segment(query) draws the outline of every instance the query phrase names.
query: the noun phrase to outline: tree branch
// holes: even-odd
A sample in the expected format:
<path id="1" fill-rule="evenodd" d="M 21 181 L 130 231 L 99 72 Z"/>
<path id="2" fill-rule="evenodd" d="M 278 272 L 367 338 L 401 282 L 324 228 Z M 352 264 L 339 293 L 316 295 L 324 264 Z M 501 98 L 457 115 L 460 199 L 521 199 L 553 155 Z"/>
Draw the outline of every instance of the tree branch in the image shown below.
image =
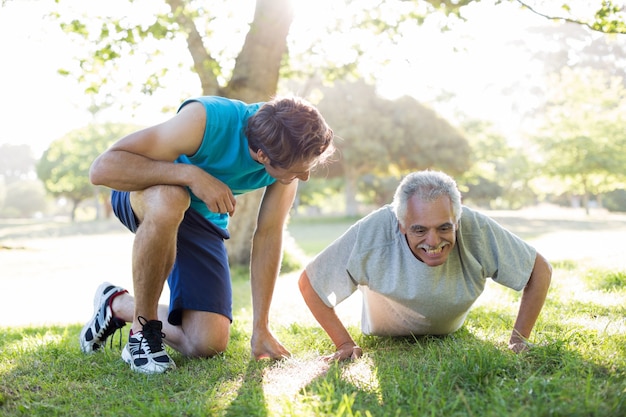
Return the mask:
<path id="1" fill-rule="evenodd" d="M 602 25 L 599 25 L 597 21 L 593 24 L 577 19 L 560 16 L 552 16 L 538 11 L 534 8 L 522 0 L 515 0 L 523 7 L 528 9 L 533 13 L 546 19 L 556 21 L 560 21 L 572 23 L 584 26 L 594 31 L 605 33 L 617 33 L 622 34 L 626 33 L 626 31 L 622 28 L 615 26 L 613 30 L 607 31 L 603 29 Z M 600 11 L 596 12 L 596 16 L 598 16 L 599 12 Z M 604 3 L 603 7 L 607 5 Z"/>
<path id="2" fill-rule="evenodd" d="M 192 57 L 194 63 L 194 67 L 200 79 L 202 91 L 203 95 L 217 95 L 220 88 L 216 77 L 212 70 L 213 67 L 220 67 L 215 60 L 207 51 L 205 46 L 195 24 L 184 11 L 185 6 L 184 1 L 178 0 L 166 0 L 170 7 L 176 21 L 187 35 L 187 39 L 188 49 Z"/>

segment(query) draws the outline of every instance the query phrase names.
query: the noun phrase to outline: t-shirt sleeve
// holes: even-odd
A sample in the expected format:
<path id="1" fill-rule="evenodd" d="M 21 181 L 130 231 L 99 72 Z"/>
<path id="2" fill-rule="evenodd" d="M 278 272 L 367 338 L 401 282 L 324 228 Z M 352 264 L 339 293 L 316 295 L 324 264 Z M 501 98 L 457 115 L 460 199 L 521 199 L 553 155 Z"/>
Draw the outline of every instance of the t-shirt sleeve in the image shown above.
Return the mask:
<path id="1" fill-rule="evenodd" d="M 351 295 L 357 289 L 358 285 L 348 272 L 348 266 L 356 245 L 358 233 L 359 222 L 350 228 L 341 236 L 315 257 L 306 267 L 306 271 L 313 288 L 325 304 L 330 307 L 334 307 Z"/>
<path id="2" fill-rule="evenodd" d="M 518 291 L 525 287 L 533 270 L 536 256 L 536 249 L 508 230 L 503 227 L 494 220 L 477 212 L 472 212 L 464 209 L 464 217 L 468 214 L 467 218 L 473 217 L 472 221 L 466 222 L 462 220 L 462 231 L 458 234 L 470 247 L 474 246 L 470 251 L 479 257 L 478 261 L 483 268 L 483 276 L 492 278 L 495 282 Z"/>

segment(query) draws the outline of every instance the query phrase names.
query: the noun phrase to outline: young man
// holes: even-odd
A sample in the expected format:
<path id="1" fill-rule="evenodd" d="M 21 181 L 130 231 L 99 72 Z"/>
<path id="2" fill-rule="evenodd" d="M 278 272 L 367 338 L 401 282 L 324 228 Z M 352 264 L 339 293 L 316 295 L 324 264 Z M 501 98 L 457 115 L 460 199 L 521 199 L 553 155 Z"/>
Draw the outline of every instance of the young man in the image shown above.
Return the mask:
<path id="1" fill-rule="evenodd" d="M 165 122 L 131 134 L 121 139 L 94 161 L 90 173 L 91 183 L 112 188 L 112 205 L 116 215 L 135 235 L 132 258 L 134 298 L 124 289 L 105 282 L 98 288 L 94 301 L 94 315 L 81 331 L 80 340 L 82 352 L 90 353 L 104 345 L 107 338 L 127 322 L 132 322 L 129 339 L 121 355 L 135 372 L 160 373 L 176 367 L 164 348 L 164 343 L 185 355 L 196 357 L 210 357 L 226 349 L 232 317 L 232 296 L 228 260 L 224 242 L 229 236 L 227 228 L 229 219 L 236 211 L 236 195 L 265 187 L 252 244 L 251 273 L 254 324 L 251 345 L 254 358 L 281 358 L 290 354 L 269 331 L 268 314 L 276 278 L 279 272 L 284 224 L 295 197 L 298 180 L 307 181 L 311 170 L 333 152 L 333 133 L 317 110 L 310 104 L 299 98 L 279 98 L 266 103 L 249 104 L 220 97 L 201 97 L 183 102 L 176 116 Z M 157 305 L 167 278 L 171 294 L 169 307 Z"/>
<path id="2" fill-rule="evenodd" d="M 423 171 L 409 174 L 397 188 L 392 205 L 385 206 L 363 218 L 315 258 L 302 273 L 299 282 L 301 292 L 310 310 L 336 346 L 336 352 L 326 360 L 341 360 L 361 357 L 362 352 L 332 309 L 360 287 L 363 293 L 362 330 L 365 334 L 385 336 L 420 335 L 442 335 L 452 333 L 461 327 L 471 306 L 483 291 L 487 277 L 514 290 L 523 290 L 519 312 L 509 342 L 509 349 L 520 353 L 528 348 L 527 341 L 545 301 L 551 279 L 551 266 L 535 249 L 484 215 L 461 205 L 461 197 L 453 179 L 441 172 Z"/>

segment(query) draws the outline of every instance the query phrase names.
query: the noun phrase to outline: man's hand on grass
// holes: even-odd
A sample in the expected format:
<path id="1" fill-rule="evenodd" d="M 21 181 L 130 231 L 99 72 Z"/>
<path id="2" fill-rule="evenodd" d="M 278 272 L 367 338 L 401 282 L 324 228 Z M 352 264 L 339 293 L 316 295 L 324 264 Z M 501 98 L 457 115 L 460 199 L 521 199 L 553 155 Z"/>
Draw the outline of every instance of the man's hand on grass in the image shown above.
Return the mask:
<path id="1" fill-rule="evenodd" d="M 519 354 L 520 353 L 526 352 L 531 349 L 531 345 L 527 342 L 526 341 L 523 341 L 519 342 L 509 343 L 509 344 L 508 348 L 512 351 Z"/>
<path id="2" fill-rule="evenodd" d="M 274 337 L 270 330 L 262 332 L 254 332 L 251 339 L 252 356 L 257 360 L 266 359 L 279 360 L 291 357 L 291 353 Z"/>
<path id="3" fill-rule="evenodd" d="M 337 348 L 336 352 L 332 355 L 324 356 L 322 359 L 327 362 L 338 361 L 351 360 L 360 358 L 362 355 L 362 349 L 354 343 L 352 342 L 350 343 L 345 343 Z"/>

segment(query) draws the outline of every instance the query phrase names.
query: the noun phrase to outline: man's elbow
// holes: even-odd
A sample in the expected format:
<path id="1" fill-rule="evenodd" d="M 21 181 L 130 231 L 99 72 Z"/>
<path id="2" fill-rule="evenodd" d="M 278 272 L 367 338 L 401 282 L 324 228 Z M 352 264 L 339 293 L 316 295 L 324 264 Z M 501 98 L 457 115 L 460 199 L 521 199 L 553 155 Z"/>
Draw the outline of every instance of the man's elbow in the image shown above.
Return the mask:
<path id="1" fill-rule="evenodd" d="M 310 283 L 308 277 L 305 270 L 301 273 L 299 280 L 298 281 L 298 285 L 300 292 L 305 299 L 306 299 L 306 293 L 307 291 L 310 287 Z"/>
<path id="2" fill-rule="evenodd" d="M 538 253 L 532 275 L 532 284 L 536 286 L 540 286 L 547 292 L 551 284 L 552 271 L 552 267 L 545 257 Z"/>
<path id="3" fill-rule="evenodd" d="M 102 155 L 96 158 L 90 167 L 89 174 L 89 178 L 90 182 L 94 185 L 105 185 L 106 181 L 105 174 L 106 170 L 102 161 L 103 156 Z"/>

